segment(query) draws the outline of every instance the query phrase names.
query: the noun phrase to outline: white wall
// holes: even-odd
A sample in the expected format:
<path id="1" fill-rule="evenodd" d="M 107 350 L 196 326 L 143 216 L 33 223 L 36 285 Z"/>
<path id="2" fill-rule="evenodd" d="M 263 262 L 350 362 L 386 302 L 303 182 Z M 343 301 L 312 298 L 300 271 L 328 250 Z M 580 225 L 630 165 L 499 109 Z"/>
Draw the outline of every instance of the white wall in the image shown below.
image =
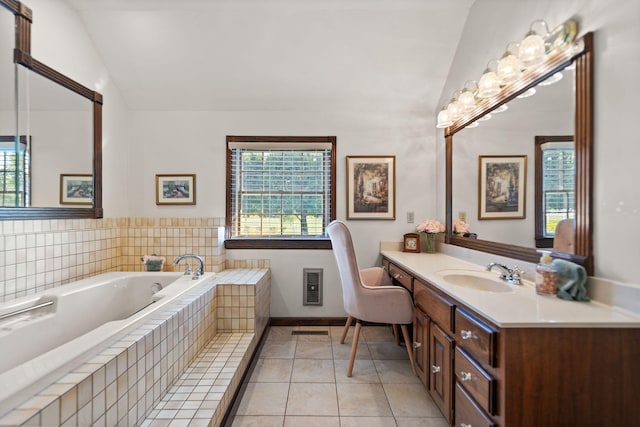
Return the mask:
<path id="1" fill-rule="evenodd" d="M 468 79 L 477 79 L 489 60 L 500 56 L 508 42 L 521 39 L 534 19 L 545 19 L 552 28 L 572 16 L 578 20 L 581 34 L 594 30 L 595 62 L 594 180 L 595 184 L 593 195 L 594 221 L 591 226 L 594 236 L 595 275 L 616 281 L 636 284 L 640 282 L 633 266 L 640 257 L 640 246 L 636 243 L 640 234 L 638 223 L 640 219 L 640 171 L 637 166 L 637 159 L 640 154 L 634 115 L 638 110 L 635 94 L 639 91 L 635 82 L 640 74 L 640 1 L 575 0 L 531 0 L 525 1 L 493 0 L 478 0 L 472 8 L 439 104 L 443 103 Z M 444 143 L 442 132 L 437 132 L 438 160 L 438 212 L 444 215 Z"/>

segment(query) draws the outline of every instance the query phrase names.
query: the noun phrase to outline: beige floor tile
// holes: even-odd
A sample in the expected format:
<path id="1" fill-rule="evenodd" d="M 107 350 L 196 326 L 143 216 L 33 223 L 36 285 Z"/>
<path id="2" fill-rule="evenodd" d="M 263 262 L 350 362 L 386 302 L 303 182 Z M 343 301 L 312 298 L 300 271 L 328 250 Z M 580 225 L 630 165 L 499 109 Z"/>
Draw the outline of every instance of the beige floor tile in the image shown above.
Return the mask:
<path id="1" fill-rule="evenodd" d="M 449 424 L 442 417 L 438 418 L 425 418 L 397 417 L 396 422 L 398 427 L 449 427 Z"/>
<path id="2" fill-rule="evenodd" d="M 284 415 L 287 402 L 289 387 L 289 383 L 248 383 L 243 395 L 237 411 L 237 415 Z"/>
<path id="3" fill-rule="evenodd" d="M 441 414 L 435 404 L 431 399 L 428 394 L 425 387 L 421 384 L 383 384 L 384 389 L 393 413 L 394 417 L 440 417 Z"/>
<path id="4" fill-rule="evenodd" d="M 299 340 L 297 344 L 295 354 L 295 358 L 312 359 L 332 359 L 332 348 L 329 341 L 324 342 L 314 341 L 301 341 Z"/>
<path id="5" fill-rule="evenodd" d="M 284 422 L 284 416 L 236 416 L 233 421 L 232 427 L 282 427 Z"/>
<path id="6" fill-rule="evenodd" d="M 396 427 L 396 423 L 393 417 L 340 417 L 340 426 L 343 427 Z"/>
<path id="7" fill-rule="evenodd" d="M 395 342 L 392 330 L 390 326 L 363 326 L 361 333 L 368 343 L 377 342 Z M 398 329 L 401 335 L 400 327 Z"/>
<path id="8" fill-rule="evenodd" d="M 295 358 L 293 365 L 293 369 L 291 377 L 291 382 L 324 383 L 331 383 L 335 382 L 335 378 L 333 360 L 329 359 L 301 359 Z"/>
<path id="9" fill-rule="evenodd" d="M 411 367 L 409 360 L 374 360 L 374 363 L 382 383 L 419 383 L 420 381 L 418 377 L 414 373 Z"/>
<path id="10" fill-rule="evenodd" d="M 294 341 L 298 338 L 291 333 L 296 327 L 282 326 L 280 327 L 270 327 L 267 337 L 266 342 L 275 341 Z"/>
<path id="11" fill-rule="evenodd" d="M 339 427 L 341 426 L 339 417 L 317 416 L 319 417 L 301 416 L 286 416 L 284 422 L 284 427 Z"/>
<path id="12" fill-rule="evenodd" d="M 338 416 L 338 408 L 336 390 L 336 385 L 333 383 L 291 383 L 286 408 L 286 415 L 331 416 Z"/>
<path id="13" fill-rule="evenodd" d="M 408 360 L 408 355 L 404 346 L 397 345 L 392 341 L 387 342 L 374 342 L 368 343 L 369 349 L 371 353 L 372 359 L 382 359 L 380 360 L 389 359 L 404 359 Z"/>
<path id="14" fill-rule="evenodd" d="M 294 359 L 261 358 L 257 359 L 257 360 L 249 382 L 289 382 L 291 379 L 291 375 Z"/>
<path id="15" fill-rule="evenodd" d="M 293 358 L 295 354 L 296 344 L 296 340 L 290 341 L 266 341 L 260 352 L 260 358 Z"/>
<path id="16" fill-rule="evenodd" d="M 347 372 L 349 361 L 347 360 L 334 360 L 335 378 L 335 383 L 380 383 L 380 378 L 372 360 L 360 360 L 356 359 L 354 365 L 351 377 L 347 377 Z"/>
<path id="17" fill-rule="evenodd" d="M 338 402 L 341 416 L 372 416 L 377 417 L 392 416 L 392 412 L 381 384 L 351 384 L 340 383 L 336 384 L 338 392 Z"/>
<path id="18" fill-rule="evenodd" d="M 351 341 L 341 344 L 337 341 L 333 341 L 332 343 L 333 359 L 340 359 L 347 360 L 350 358 L 351 346 Z M 360 339 L 358 345 L 356 353 L 356 360 L 363 360 L 367 359 L 370 360 L 372 357 L 368 346 L 366 342 L 362 339 Z"/>
<path id="19" fill-rule="evenodd" d="M 343 332 L 343 326 L 331 326 L 330 329 L 331 340 L 335 342 L 339 342 L 340 339 Z M 347 335 L 347 339 L 350 340 L 353 335 L 354 331 L 354 328 L 355 327 L 351 326 L 348 331 Z"/>

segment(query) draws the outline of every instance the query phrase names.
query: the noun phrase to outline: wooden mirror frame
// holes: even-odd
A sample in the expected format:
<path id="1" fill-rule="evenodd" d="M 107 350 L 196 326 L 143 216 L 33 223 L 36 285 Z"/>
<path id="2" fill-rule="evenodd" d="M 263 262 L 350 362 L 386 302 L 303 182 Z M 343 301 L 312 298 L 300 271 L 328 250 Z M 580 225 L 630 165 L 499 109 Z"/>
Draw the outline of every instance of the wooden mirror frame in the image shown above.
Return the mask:
<path id="1" fill-rule="evenodd" d="M 569 260 L 585 266 L 589 275 L 593 273 L 592 234 L 590 227 L 592 223 L 592 187 L 593 105 L 593 33 L 589 32 L 574 42 L 563 51 L 553 56 L 530 72 L 525 72 L 520 79 L 503 90 L 497 95 L 482 102 L 466 117 L 455 122 L 444 131 L 446 147 L 446 217 L 447 231 L 445 237 L 445 243 L 534 263 L 539 261 L 539 255 L 535 248 L 526 247 L 478 239 L 471 239 L 457 236 L 452 233 L 453 216 L 452 212 L 452 169 L 453 135 L 469 124 L 519 95 L 570 64 L 575 62 L 575 123 L 574 128 L 576 167 L 575 199 L 576 217 L 575 254 L 553 252 L 553 257 Z"/>
<path id="2" fill-rule="evenodd" d="M 36 73 L 87 99 L 93 103 L 93 197 L 93 204 L 91 208 L 36 207 L 0 208 L 0 220 L 41 219 L 103 218 L 102 201 L 102 109 L 103 99 L 101 94 L 86 87 L 44 64 L 31 56 L 31 25 L 33 17 L 31 9 L 19 1 L 13 0 L 0 0 L 0 6 L 4 6 L 15 15 L 16 29 L 16 42 L 14 52 L 14 63 L 19 64 Z"/>

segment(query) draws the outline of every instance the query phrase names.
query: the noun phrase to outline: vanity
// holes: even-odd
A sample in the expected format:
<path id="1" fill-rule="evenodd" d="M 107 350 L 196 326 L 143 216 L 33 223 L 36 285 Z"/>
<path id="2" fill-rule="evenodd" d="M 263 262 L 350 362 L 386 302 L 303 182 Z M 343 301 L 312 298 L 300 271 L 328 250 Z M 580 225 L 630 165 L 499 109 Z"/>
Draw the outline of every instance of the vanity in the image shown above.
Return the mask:
<path id="1" fill-rule="evenodd" d="M 510 285 L 499 281 L 497 272 L 487 272 L 480 266 L 443 254 L 424 254 L 382 250 L 382 264 L 396 283 L 410 289 L 414 298 L 414 327 L 413 332 L 416 372 L 450 425 L 460 427 L 525 426 L 582 426 L 635 425 L 640 417 L 640 407 L 637 403 L 640 385 L 640 315 L 594 302 L 574 302 L 536 294 L 533 284 L 525 281 L 523 285 Z"/>

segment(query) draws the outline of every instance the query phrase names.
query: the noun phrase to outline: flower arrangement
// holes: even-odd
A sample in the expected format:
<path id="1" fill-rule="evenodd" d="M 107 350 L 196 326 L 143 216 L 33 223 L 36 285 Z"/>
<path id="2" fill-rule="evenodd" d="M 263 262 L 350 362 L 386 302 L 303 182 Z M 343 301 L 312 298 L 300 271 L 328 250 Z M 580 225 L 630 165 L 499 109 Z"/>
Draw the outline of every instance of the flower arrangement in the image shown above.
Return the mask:
<path id="1" fill-rule="evenodd" d="M 456 219 L 453 224 L 453 232 L 458 234 L 462 234 L 471 232 L 471 230 L 470 225 L 461 219 Z"/>
<path id="2" fill-rule="evenodd" d="M 442 223 L 437 220 L 431 220 L 429 219 L 419 223 L 416 227 L 417 232 L 430 233 L 441 233 L 445 231 L 445 227 Z"/>

